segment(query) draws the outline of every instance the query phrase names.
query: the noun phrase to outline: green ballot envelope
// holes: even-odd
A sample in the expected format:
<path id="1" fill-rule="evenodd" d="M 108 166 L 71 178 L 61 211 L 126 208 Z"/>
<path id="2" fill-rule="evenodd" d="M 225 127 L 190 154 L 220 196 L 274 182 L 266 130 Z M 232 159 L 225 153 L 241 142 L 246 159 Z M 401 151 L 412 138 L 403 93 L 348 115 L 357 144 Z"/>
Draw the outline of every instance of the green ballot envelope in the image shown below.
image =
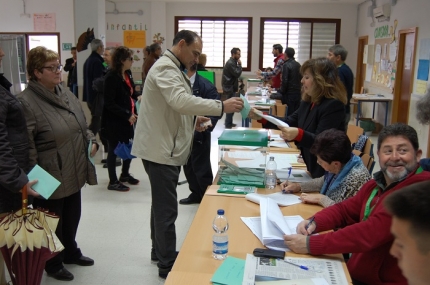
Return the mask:
<path id="1" fill-rule="evenodd" d="M 31 187 L 33 188 L 33 189 L 46 199 L 48 199 L 61 183 L 55 178 L 42 168 L 38 165 L 37 165 L 28 173 L 28 177 L 29 181 L 37 179 L 39 181 Z"/>
<path id="2" fill-rule="evenodd" d="M 253 193 L 256 192 L 257 187 L 247 186 L 238 186 L 221 184 L 219 189 L 217 191 L 218 193 L 231 194 L 241 194 L 245 195 L 249 193 Z"/>

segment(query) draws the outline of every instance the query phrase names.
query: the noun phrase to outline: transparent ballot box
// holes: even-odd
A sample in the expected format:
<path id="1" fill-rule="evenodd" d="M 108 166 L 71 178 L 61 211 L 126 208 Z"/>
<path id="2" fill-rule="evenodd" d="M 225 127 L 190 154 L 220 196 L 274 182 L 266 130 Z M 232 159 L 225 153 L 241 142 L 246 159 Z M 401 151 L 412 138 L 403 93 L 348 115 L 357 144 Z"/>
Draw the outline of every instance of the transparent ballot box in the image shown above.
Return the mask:
<path id="1" fill-rule="evenodd" d="M 218 184 L 235 185 L 252 186 L 260 188 L 264 188 L 264 176 L 269 143 L 267 130 L 231 129 L 226 129 L 218 139 L 219 151 L 219 155 Z"/>
<path id="2" fill-rule="evenodd" d="M 262 79 L 254 78 L 248 78 L 247 81 L 247 92 L 252 92 L 250 93 L 256 92 L 257 88 L 260 87 L 260 89 L 263 85 L 263 81 Z"/>

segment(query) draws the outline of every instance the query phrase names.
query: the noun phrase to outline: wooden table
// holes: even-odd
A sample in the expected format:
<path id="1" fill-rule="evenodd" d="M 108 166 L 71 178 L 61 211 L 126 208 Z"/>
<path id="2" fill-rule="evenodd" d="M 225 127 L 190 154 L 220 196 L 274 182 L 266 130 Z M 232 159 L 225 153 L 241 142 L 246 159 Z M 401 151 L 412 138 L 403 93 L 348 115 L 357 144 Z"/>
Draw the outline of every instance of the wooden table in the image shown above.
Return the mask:
<path id="1" fill-rule="evenodd" d="M 200 285 L 211 284 L 210 279 L 222 261 L 216 260 L 212 257 L 212 237 L 214 232 L 212 228 L 212 222 L 216 214 L 218 209 L 224 209 L 227 218 L 229 222 L 229 228 L 228 232 L 229 238 L 229 256 L 245 259 L 247 253 L 252 253 L 253 249 L 259 247 L 264 247 L 259 240 L 241 220 L 240 217 L 245 217 L 260 216 L 259 205 L 248 201 L 243 197 L 234 197 L 205 195 L 201 203 L 174 265 L 166 281 L 165 285 Z M 301 204 L 295 205 L 281 208 L 284 215 L 300 215 L 306 219 L 323 208 L 317 205 Z M 342 255 L 329 255 L 321 256 L 324 258 L 335 258 L 343 261 Z M 307 257 L 311 257 L 308 255 L 301 255 L 288 252 L 286 256 Z M 344 267 L 348 282 L 352 284 L 345 262 Z M 274 190 L 259 189 L 258 193 L 273 193 Z M 279 186 L 276 190 L 279 191 Z"/>

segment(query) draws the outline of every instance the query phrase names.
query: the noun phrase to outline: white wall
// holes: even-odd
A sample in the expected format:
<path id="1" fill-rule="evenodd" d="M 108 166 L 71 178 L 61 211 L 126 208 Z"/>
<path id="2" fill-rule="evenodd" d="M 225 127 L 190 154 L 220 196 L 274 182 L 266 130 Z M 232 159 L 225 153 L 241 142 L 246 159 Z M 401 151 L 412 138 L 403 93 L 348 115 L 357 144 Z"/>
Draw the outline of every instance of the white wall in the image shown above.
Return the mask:
<path id="1" fill-rule="evenodd" d="M 391 16 L 389 22 L 376 22 L 374 27 L 370 27 L 371 18 L 367 17 L 367 7 L 371 4 L 365 4 L 361 6 L 359 15 L 360 21 L 359 32 L 359 36 L 369 35 L 369 44 L 373 44 L 375 41 L 374 34 L 375 28 L 386 25 L 392 26 L 396 18 L 398 22 L 398 25 L 396 31 L 397 35 L 399 30 L 406 29 L 414 27 L 418 27 L 416 50 L 415 49 L 416 55 L 414 78 L 416 78 L 418 63 L 418 58 L 420 43 L 420 39 L 430 38 L 430 24 L 428 20 L 429 16 L 430 4 L 430 0 L 398 0 L 396 5 L 391 8 Z M 427 151 L 427 145 L 429 130 L 428 126 L 419 125 L 415 117 L 415 106 L 416 102 L 420 97 L 420 95 L 412 95 L 411 100 L 409 114 L 409 124 L 417 130 L 420 142 L 420 146 L 423 150 L 425 155 Z M 382 0 L 377 0 L 376 3 L 379 6 L 392 1 Z M 366 78 L 370 81 L 371 67 L 367 71 Z M 377 112 L 378 119 L 382 117 L 382 112 Z M 413 83 L 414 89 L 415 91 L 415 83 Z M 369 114 L 369 110 L 364 110 Z M 390 113 L 389 118 L 392 117 Z"/>
<path id="2" fill-rule="evenodd" d="M 354 71 L 356 67 L 357 39 L 355 35 L 356 27 L 357 5 L 353 4 L 303 4 L 261 3 L 222 4 L 214 2 L 215 3 L 169 3 L 166 5 L 167 11 L 166 15 L 167 21 L 167 43 L 171 45 L 174 35 L 174 20 L 175 16 L 194 16 L 253 17 L 252 30 L 252 47 L 251 70 L 255 72 L 258 68 L 259 57 L 260 29 L 260 17 L 267 17 L 323 18 L 334 18 L 341 19 L 341 33 L 340 42 L 349 52 L 349 60 L 346 61 Z"/>

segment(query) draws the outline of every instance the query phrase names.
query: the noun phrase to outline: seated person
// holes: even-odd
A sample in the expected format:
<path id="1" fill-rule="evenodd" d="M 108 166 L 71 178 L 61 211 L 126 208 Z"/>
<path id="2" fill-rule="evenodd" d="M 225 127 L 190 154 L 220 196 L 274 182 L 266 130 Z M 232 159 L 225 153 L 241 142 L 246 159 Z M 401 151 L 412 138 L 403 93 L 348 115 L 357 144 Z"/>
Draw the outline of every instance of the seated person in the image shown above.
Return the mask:
<path id="1" fill-rule="evenodd" d="M 300 197 L 303 203 L 308 203 L 319 204 L 324 207 L 327 207 L 354 196 L 364 183 L 371 179 L 368 169 L 363 164 L 361 158 L 351 153 L 352 152 L 351 143 L 345 132 L 334 129 L 329 129 L 317 135 L 310 151 L 317 156 L 317 161 L 326 171 L 325 175 L 307 182 L 299 183 L 290 182 L 286 181 L 281 184 L 281 189 L 286 193 L 295 193 L 300 191 L 303 193 Z M 304 192 L 321 192 L 318 194 L 309 194 Z"/>
<path id="2" fill-rule="evenodd" d="M 384 204 L 388 211 L 393 217 L 391 227 L 391 233 L 394 235 L 395 239 L 390 251 L 391 254 L 398 259 L 398 264 L 407 280 L 410 285 L 424 285 L 429 283 L 430 277 L 430 272 L 428 269 L 430 262 L 430 223 L 427 221 L 430 216 L 430 181 L 424 181 L 404 188 L 391 195 L 385 200 Z"/>
<path id="3" fill-rule="evenodd" d="M 389 285 L 406 285 L 407 281 L 403 276 L 395 258 L 389 254 L 394 238 L 390 232 L 391 218 L 383 206 L 386 197 L 407 186 L 418 182 L 430 180 L 430 172 L 424 171 L 418 164 L 422 152 L 419 148 L 417 133 L 412 127 L 401 123 L 397 123 L 383 128 L 378 137 L 377 150 L 381 171 L 375 173 L 374 178 L 363 185 L 355 196 L 320 211 L 312 218 L 299 223 L 296 234 L 284 236 L 284 242 L 291 250 L 297 253 L 308 253 L 316 255 L 351 252 L 352 256 L 346 264 L 354 284 Z M 310 234 L 334 229 L 339 230 L 317 235 Z"/>
<path id="4" fill-rule="evenodd" d="M 263 82 L 263 86 L 269 88 L 271 88 L 272 84 L 272 79 L 267 79 L 269 80 L 264 80 Z M 263 71 L 266 72 L 272 72 L 273 70 L 273 68 L 272 67 L 268 67 Z"/>

